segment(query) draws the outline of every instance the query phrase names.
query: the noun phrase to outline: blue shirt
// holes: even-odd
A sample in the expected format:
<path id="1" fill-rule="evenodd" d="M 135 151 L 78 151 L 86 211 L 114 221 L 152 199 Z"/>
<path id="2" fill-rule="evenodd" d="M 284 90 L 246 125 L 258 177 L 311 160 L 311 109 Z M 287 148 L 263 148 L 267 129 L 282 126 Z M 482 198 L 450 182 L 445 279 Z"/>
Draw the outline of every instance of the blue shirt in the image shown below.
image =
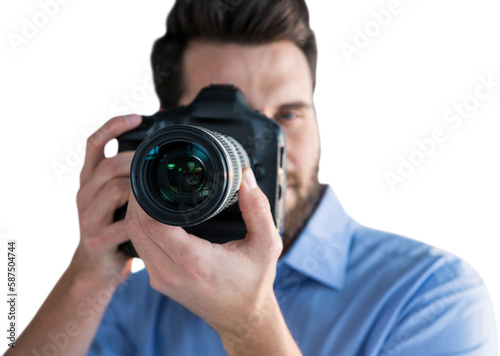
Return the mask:
<path id="1" fill-rule="evenodd" d="M 362 226 L 345 213 L 333 191 L 328 188 L 313 216 L 290 251 L 278 262 L 274 290 L 285 319 L 291 333 L 305 356 L 406 355 L 471 355 L 484 356 L 497 355 L 496 331 L 492 307 L 483 281 L 470 266 L 455 256 L 413 240 Z M 88 355 L 202 356 L 227 355 L 217 333 L 201 319 L 179 304 L 151 288 L 146 269 L 130 276 L 115 293 L 108 307 Z"/>

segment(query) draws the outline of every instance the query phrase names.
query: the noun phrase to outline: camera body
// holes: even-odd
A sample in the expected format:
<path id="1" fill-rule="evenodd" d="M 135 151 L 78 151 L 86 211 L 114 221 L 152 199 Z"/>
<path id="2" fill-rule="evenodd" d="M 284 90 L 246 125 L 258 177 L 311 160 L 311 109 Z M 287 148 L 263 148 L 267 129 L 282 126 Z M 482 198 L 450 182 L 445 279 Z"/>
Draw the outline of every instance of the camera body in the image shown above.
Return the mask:
<path id="1" fill-rule="evenodd" d="M 239 147 L 244 149 L 247 164 L 238 165 L 239 169 L 249 164 L 254 172 L 257 183 L 268 199 L 275 224 L 281 230 L 284 221 L 286 178 L 286 163 L 285 136 L 281 128 L 277 123 L 249 107 L 242 92 L 231 85 L 213 85 L 201 90 L 195 99 L 188 105 L 162 111 L 152 116 L 144 116 L 140 126 L 118 137 L 119 152 L 137 150 L 132 162 L 130 175 L 132 191 L 143 209 L 156 220 L 183 227 L 187 232 L 215 243 L 221 243 L 244 238 L 247 232 L 238 205 L 234 203 L 237 199 L 236 192 L 232 192 L 235 196 L 216 212 L 206 220 L 199 223 L 191 219 L 192 209 L 178 210 L 179 218 L 173 215 L 174 220 L 164 220 L 162 216 L 171 216 L 170 210 L 166 212 L 150 206 L 171 205 L 169 196 L 163 201 L 148 191 L 157 189 L 156 181 L 168 175 L 170 171 L 155 173 L 159 178 L 151 178 L 153 168 L 148 165 L 153 153 L 159 149 L 162 136 L 172 131 L 175 140 L 177 130 L 181 135 L 185 129 L 192 128 L 214 134 L 230 138 Z M 217 173 L 210 172 L 209 164 L 205 161 L 203 179 L 208 180 L 205 176 L 211 175 L 213 188 L 206 198 L 207 202 L 220 199 L 220 191 L 216 189 L 233 176 L 232 172 L 222 169 Z M 118 247 L 129 256 L 138 257 L 133 245 L 129 241 Z M 123 219 L 127 210 L 125 206 L 116 211 L 115 220 Z M 212 146 L 214 140 L 209 133 L 200 146 Z M 182 172 L 190 179 L 201 177 L 187 172 Z M 216 156 L 208 154 L 208 161 L 218 161 Z M 155 172 L 160 170 L 157 163 Z M 195 163 L 189 162 L 190 167 Z"/>

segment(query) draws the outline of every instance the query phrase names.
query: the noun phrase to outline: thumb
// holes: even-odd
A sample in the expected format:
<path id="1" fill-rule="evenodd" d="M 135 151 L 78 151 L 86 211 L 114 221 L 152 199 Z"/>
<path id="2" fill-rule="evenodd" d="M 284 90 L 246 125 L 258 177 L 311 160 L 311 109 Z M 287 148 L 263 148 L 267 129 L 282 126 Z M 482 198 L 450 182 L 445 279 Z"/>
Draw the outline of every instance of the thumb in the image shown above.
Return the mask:
<path id="1" fill-rule="evenodd" d="M 243 219 L 245 223 L 247 231 L 246 240 L 250 243 L 255 243 L 259 246 L 267 248 L 274 246 L 281 249 L 281 238 L 274 223 L 270 208 L 269 200 L 257 185 L 254 174 L 250 168 L 243 169 L 243 179 L 238 194 L 238 200 Z"/>

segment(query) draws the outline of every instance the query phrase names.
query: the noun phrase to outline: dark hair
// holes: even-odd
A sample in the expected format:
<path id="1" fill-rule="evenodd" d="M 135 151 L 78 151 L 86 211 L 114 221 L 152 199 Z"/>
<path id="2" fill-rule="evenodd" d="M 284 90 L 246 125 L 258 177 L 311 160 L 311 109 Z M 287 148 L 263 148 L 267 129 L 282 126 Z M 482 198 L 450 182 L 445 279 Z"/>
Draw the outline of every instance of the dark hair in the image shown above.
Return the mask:
<path id="1" fill-rule="evenodd" d="M 151 61 L 155 83 L 156 92 L 163 108 L 176 107 L 183 93 L 183 72 L 182 63 L 184 51 L 191 40 L 204 40 L 222 42 L 230 42 L 240 44 L 266 44 L 274 41 L 289 40 L 296 44 L 304 54 L 308 62 L 312 75 L 314 88 L 316 75 L 317 49 L 315 36 L 309 25 L 309 12 L 304 0 L 177 0 L 167 18 L 167 27 L 165 35 L 156 40 L 152 50 Z"/>

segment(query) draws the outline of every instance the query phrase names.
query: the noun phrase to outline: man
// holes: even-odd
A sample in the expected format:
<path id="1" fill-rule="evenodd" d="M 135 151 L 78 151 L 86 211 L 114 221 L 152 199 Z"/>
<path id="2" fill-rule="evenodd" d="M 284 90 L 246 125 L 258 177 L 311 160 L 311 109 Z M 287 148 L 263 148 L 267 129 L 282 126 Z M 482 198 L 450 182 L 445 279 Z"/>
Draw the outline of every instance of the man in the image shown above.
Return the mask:
<path id="1" fill-rule="evenodd" d="M 264 355 L 496 355 L 495 326 L 487 293 L 481 280 L 465 263 L 454 257 L 414 241 L 361 226 L 345 214 L 331 188 L 318 184 L 319 136 L 313 103 L 316 61 L 316 47 L 305 3 L 299 0 L 270 1 L 248 0 L 224 13 L 213 1 L 178 0 L 169 16 L 166 35 L 157 41 L 153 50 L 152 62 L 155 73 L 167 72 L 171 75 L 157 87 L 162 109 L 190 103 L 200 89 L 212 83 L 234 84 L 244 93 L 250 106 L 279 123 L 286 134 L 288 161 L 285 232 L 282 237 L 274 227 L 267 200 L 257 186 L 252 171 L 246 168 L 239 192 L 239 203 L 248 233 L 244 240 L 217 246 L 186 233 L 183 229 L 164 225 L 148 217 L 138 206 L 130 191 L 128 175 L 132 152 L 121 153 L 112 158 L 104 158 L 104 146 L 111 139 L 138 126 L 142 119 L 137 115 L 113 118 L 89 138 L 77 201 L 80 219 L 81 240 L 70 265 L 32 322 L 8 354 L 57 355 Z M 133 242 L 147 269 L 129 277 L 131 260 L 117 250 L 117 245 L 129 239 Z M 113 222 L 113 212 L 129 201 L 126 220 Z M 106 310 L 91 301 L 109 298 L 113 292 L 113 298 Z"/>

